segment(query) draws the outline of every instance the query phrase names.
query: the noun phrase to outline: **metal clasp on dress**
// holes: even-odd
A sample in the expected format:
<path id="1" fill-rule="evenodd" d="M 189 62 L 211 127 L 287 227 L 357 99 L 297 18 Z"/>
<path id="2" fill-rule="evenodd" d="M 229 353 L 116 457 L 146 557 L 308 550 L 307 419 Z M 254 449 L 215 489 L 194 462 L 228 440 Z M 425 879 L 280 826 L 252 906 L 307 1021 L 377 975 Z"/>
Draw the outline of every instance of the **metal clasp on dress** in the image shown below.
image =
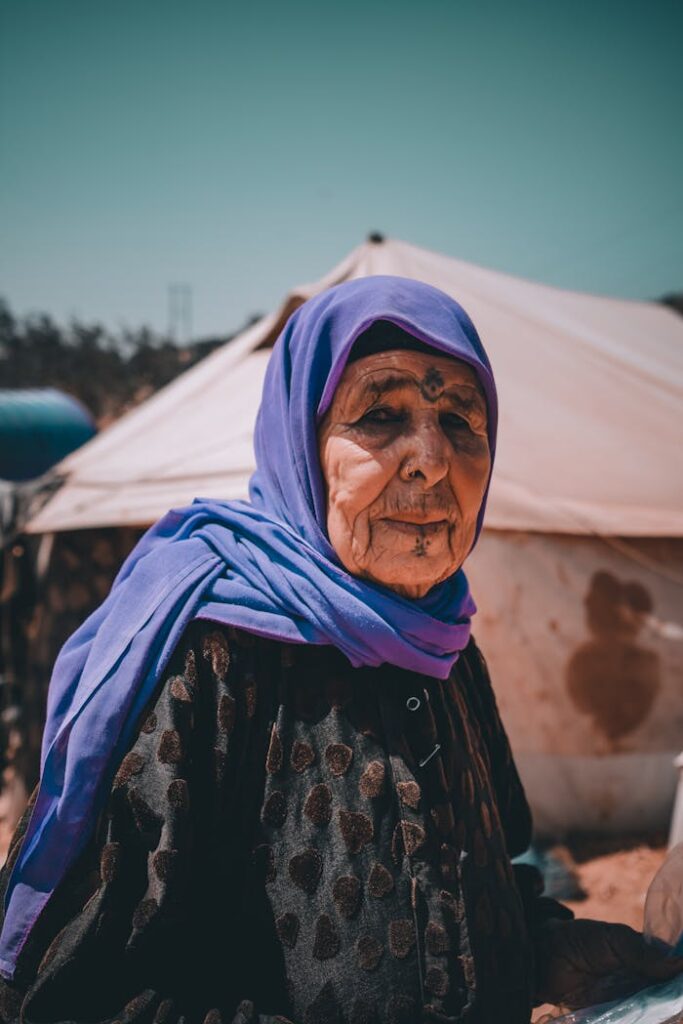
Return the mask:
<path id="1" fill-rule="evenodd" d="M 406 706 L 409 711 L 414 712 L 420 709 L 422 703 L 421 699 L 417 695 L 412 695 L 406 699 Z M 429 693 L 426 687 L 423 690 L 425 700 L 429 702 Z"/>

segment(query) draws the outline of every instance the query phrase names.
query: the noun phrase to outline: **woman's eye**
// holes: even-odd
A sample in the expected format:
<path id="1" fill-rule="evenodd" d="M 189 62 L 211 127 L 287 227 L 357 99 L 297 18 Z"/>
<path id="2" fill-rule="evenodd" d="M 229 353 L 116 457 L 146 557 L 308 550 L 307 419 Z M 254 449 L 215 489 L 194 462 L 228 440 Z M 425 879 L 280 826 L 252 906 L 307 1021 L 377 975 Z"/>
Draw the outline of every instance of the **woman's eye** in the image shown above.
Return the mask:
<path id="1" fill-rule="evenodd" d="M 455 430 L 470 429 L 470 423 L 464 418 L 456 414 L 446 414 L 441 417 L 441 422 L 445 429 L 450 430 Z"/>
<path id="2" fill-rule="evenodd" d="M 369 410 L 362 418 L 360 423 L 379 424 L 397 423 L 401 421 L 402 417 L 401 413 L 393 409 L 385 407 L 380 407 Z"/>

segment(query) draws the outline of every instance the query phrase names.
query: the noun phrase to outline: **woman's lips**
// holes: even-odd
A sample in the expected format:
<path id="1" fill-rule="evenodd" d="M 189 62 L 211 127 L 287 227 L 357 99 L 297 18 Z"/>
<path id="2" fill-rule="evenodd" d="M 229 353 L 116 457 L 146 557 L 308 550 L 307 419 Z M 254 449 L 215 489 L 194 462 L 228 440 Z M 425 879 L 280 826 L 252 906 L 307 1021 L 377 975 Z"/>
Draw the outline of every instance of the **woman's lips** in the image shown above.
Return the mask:
<path id="1" fill-rule="evenodd" d="M 382 520 L 392 528 L 411 535 L 429 536 L 437 533 L 450 525 L 447 519 L 432 520 L 427 522 L 420 522 L 389 518 Z"/>

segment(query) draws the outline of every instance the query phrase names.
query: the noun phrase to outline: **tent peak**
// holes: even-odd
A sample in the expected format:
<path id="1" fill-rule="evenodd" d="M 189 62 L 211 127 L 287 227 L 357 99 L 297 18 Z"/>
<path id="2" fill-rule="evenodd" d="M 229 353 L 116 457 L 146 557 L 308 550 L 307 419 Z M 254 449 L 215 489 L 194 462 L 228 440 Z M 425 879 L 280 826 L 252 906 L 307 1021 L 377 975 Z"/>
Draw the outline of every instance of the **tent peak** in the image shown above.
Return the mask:
<path id="1" fill-rule="evenodd" d="M 384 234 L 380 232 L 376 231 L 371 231 L 367 237 L 367 242 L 373 244 L 379 244 L 384 243 L 386 239 Z"/>

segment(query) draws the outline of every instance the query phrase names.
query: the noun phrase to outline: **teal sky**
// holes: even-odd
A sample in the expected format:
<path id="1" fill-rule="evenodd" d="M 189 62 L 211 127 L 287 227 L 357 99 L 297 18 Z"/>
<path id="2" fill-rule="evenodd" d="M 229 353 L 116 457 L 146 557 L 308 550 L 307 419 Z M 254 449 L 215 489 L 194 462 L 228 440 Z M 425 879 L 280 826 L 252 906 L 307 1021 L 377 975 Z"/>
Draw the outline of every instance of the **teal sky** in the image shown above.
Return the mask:
<path id="1" fill-rule="evenodd" d="M 47 311 L 59 318 L 99 319 L 111 327 L 167 324 L 167 287 L 174 281 L 192 285 L 195 335 L 234 329 L 252 312 L 269 310 L 293 284 L 319 277 L 374 229 L 466 260 L 565 287 L 629 297 L 652 297 L 683 288 L 683 2 L 590 0 L 522 2 L 515 0 L 347 0 L 337 3 L 194 0 L 0 0 L 0 292 L 16 312 Z"/>

